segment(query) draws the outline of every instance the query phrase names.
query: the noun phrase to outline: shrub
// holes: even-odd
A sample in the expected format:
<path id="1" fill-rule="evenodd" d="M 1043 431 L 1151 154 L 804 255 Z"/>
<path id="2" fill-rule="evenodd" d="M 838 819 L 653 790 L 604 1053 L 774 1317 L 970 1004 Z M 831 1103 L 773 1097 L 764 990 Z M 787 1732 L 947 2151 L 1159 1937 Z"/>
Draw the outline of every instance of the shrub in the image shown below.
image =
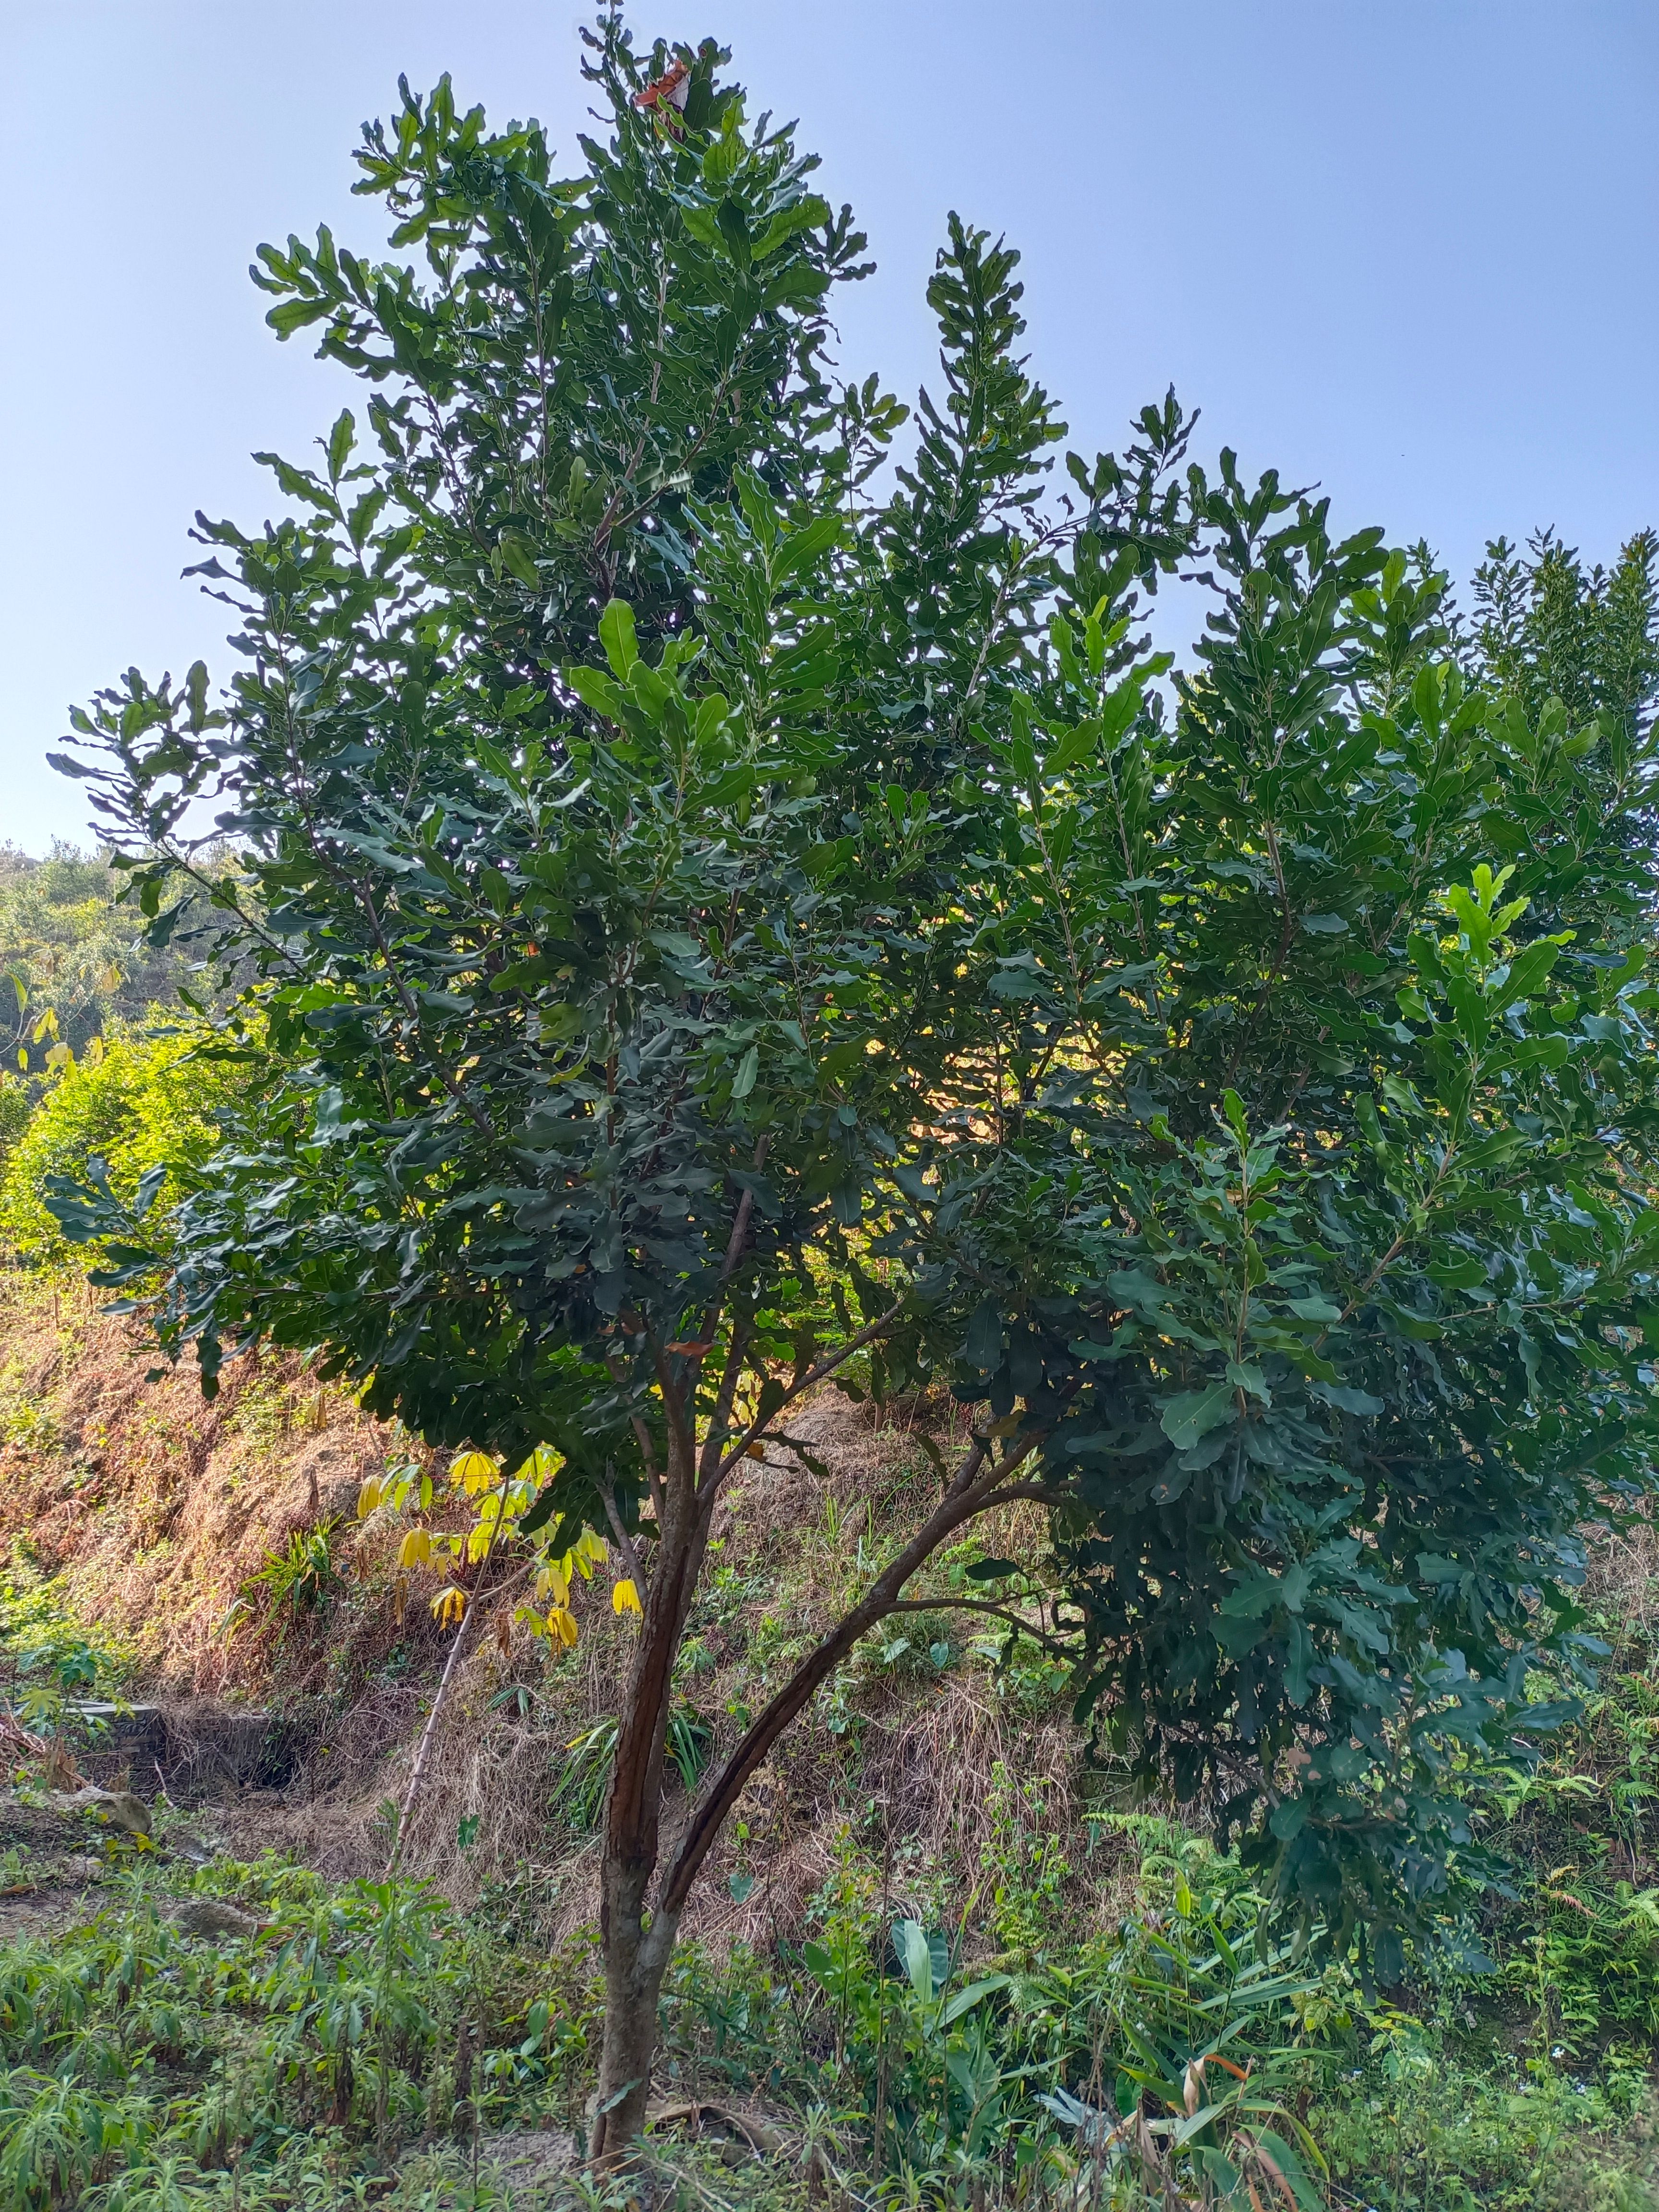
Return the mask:
<path id="1" fill-rule="evenodd" d="M 105 1162 L 112 1190 L 130 1201 L 151 1171 L 165 1170 L 156 1200 L 164 1212 L 179 1193 L 181 1176 L 204 1159 L 218 1141 L 217 1110 L 246 1084 L 244 1072 L 223 1058 L 207 1054 L 201 1035 L 189 1030 L 149 1034 L 132 1029 L 113 1033 L 101 1052 L 63 1066 L 32 1115 L 21 1116 L 15 1137 L 8 1148 L 9 1102 L 16 1085 L 0 1085 L 0 1239 L 26 1261 L 50 1268 L 69 1266 L 72 1249 L 43 1202 L 49 1176 L 86 1176 L 94 1161 Z"/>
<path id="2" fill-rule="evenodd" d="M 30 1115 L 30 1102 L 25 1085 L 19 1079 L 0 1075 L 0 1170 L 27 1125 Z"/>

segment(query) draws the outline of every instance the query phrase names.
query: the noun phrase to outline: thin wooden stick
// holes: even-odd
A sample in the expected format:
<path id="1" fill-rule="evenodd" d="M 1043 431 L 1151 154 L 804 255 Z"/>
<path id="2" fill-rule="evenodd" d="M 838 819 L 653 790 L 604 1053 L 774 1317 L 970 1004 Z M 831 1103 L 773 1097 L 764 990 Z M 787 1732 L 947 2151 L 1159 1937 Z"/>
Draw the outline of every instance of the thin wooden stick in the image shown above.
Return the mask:
<path id="1" fill-rule="evenodd" d="M 410 1814 L 425 1772 L 437 1729 L 471 1624 L 484 1610 L 484 1595 L 482 1587 L 476 1601 L 469 1606 L 457 1630 L 416 1753 L 399 1808 L 397 1828 L 383 1879 L 391 1880 L 397 1871 Z M 497 1599 L 530 1574 L 538 1562 L 532 1559 L 489 1595 Z M 499 1516 L 490 1542 L 491 1552 L 501 1522 Z M 487 1571 L 490 1556 L 487 1551 L 481 1572 Z"/>

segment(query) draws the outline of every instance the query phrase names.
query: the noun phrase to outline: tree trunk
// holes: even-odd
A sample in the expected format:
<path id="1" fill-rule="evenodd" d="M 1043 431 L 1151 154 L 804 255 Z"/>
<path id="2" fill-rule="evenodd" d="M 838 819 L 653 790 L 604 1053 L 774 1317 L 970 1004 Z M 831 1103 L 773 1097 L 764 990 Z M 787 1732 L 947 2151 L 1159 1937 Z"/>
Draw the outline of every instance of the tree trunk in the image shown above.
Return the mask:
<path id="1" fill-rule="evenodd" d="M 624 2158 L 645 2124 L 658 2027 L 658 2005 L 678 1922 L 654 1920 L 647 1929 L 641 1924 L 647 1876 L 607 1863 L 602 1876 L 605 2003 L 596 2106 L 589 2143 L 589 2160 L 598 2168 L 613 2167 Z"/>
<path id="2" fill-rule="evenodd" d="M 657 2033 L 657 2007 L 680 1912 L 647 1920 L 647 1901 L 658 1863 L 666 1731 L 675 1662 L 706 1548 L 706 1516 L 699 1511 L 689 1438 L 671 1436 L 659 1542 L 649 1579 L 606 1799 L 600 1920 L 606 1999 L 597 2106 L 588 2150 L 595 2165 L 615 2165 L 643 2126 Z"/>
<path id="3" fill-rule="evenodd" d="M 729 1391 L 716 1416 L 701 1492 L 695 1482 L 691 1439 L 684 1427 L 671 1434 L 661 1504 L 661 1539 L 653 1560 L 607 1796 L 601 1876 L 601 1936 L 606 1996 L 598 2093 L 588 2156 L 595 2167 L 614 2167 L 625 2160 L 645 2123 L 662 1986 L 689 1891 L 749 1776 L 857 1641 L 898 1600 L 910 1575 L 961 1525 L 1018 1491 L 1007 1479 L 1040 1440 L 1035 1432 L 1012 1447 L 1000 1463 L 988 1465 L 986 1444 L 976 1440 L 933 1514 L 838 1626 L 824 1636 L 705 1784 L 675 1845 L 648 1918 L 647 1907 L 659 1865 L 665 1736 L 676 1657 L 705 1557 L 709 1516 L 718 1484 L 720 1442 L 729 1413 Z"/>

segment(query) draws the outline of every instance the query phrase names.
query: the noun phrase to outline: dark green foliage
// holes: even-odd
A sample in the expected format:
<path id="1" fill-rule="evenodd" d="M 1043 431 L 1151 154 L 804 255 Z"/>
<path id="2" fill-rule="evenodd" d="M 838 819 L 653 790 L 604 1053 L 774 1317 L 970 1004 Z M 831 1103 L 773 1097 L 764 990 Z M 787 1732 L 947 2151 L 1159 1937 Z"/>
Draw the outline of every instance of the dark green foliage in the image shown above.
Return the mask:
<path id="1" fill-rule="evenodd" d="M 1559 701 L 1565 725 L 1577 731 L 1598 714 L 1614 717 L 1632 744 L 1639 742 L 1651 723 L 1654 699 L 1659 690 L 1659 639 L 1656 639 L 1656 559 L 1659 559 L 1659 538 L 1652 531 L 1639 532 L 1623 547 L 1612 569 L 1584 566 L 1578 554 L 1547 530 L 1535 535 L 1523 555 L 1501 538 L 1489 543 L 1486 561 L 1475 573 L 1474 641 L 1481 672 L 1534 724 Z"/>
<path id="2" fill-rule="evenodd" d="M 1078 503 L 1048 513 L 1036 496 L 1057 424 L 1023 365 L 1012 255 L 956 222 L 934 279 L 947 386 L 891 496 L 875 505 L 869 468 L 901 414 L 875 387 L 829 390 L 823 302 L 855 242 L 804 190 L 804 164 L 704 72 L 684 125 L 636 106 L 643 70 L 611 22 L 595 47 L 613 136 L 562 184 L 538 133 L 456 116 L 447 86 L 366 146 L 364 184 L 428 253 L 429 281 L 296 246 L 264 258 L 278 329 L 321 323 L 325 347 L 372 383 L 373 462 L 343 413 L 319 472 L 277 471 L 308 516 L 255 535 L 215 525 L 248 658 L 221 709 L 205 678 L 105 696 L 79 726 L 94 789 L 157 924 L 188 850 L 187 804 L 211 792 L 248 853 L 246 909 L 221 885 L 226 956 L 256 962 L 270 1036 L 290 1072 L 157 1247 L 106 1193 L 61 1195 L 67 1229 L 118 1246 L 107 1282 L 166 1273 L 155 1315 L 171 1348 L 301 1345 L 433 1440 L 563 1455 L 538 1514 L 566 1542 L 582 1522 L 641 1550 L 645 1622 L 617 1751 L 608 1869 L 653 1868 L 670 1686 L 720 1482 L 763 1437 L 785 1456 L 784 1409 L 861 1343 L 876 1396 L 940 1377 L 974 1410 L 975 1443 L 920 1536 L 803 1662 L 705 1788 L 649 1928 L 659 1972 L 674 1912 L 745 1775 L 936 1545 L 1011 1496 L 1050 1507 L 1082 1715 L 1115 1756 L 1251 1833 L 1251 1863 L 1300 1923 L 1396 1978 L 1405 1943 L 1488 1866 L 1471 1842 L 1464 1790 L 1493 1759 L 1528 1764 L 1588 1677 L 1578 1523 L 1650 1484 L 1659 1224 L 1645 1196 L 1654 1125 L 1648 556 L 1602 582 L 1496 583 L 1484 656 L 1459 646 L 1433 566 L 1365 532 L 1334 541 L 1324 502 L 1185 464 L 1192 423 L 1174 400 L 1143 413 L 1133 447 L 1072 468 Z M 1146 593 L 1178 567 L 1212 593 L 1194 663 L 1173 679 L 1137 633 Z M 1572 661 L 1575 708 L 1534 696 Z M 809 1321 L 827 1288 L 839 1322 L 829 1343 Z M 639 1887 L 611 1921 L 646 1935 Z"/>
<path id="3" fill-rule="evenodd" d="M 1641 1335 L 1659 1244 L 1638 1175 L 1654 1131 L 1644 918 L 1650 752 L 1601 721 L 1549 754 L 1513 705 L 1469 690 L 1440 649 L 1438 601 L 1370 535 L 1333 546 L 1320 508 L 1236 483 L 1225 455 L 1220 488 L 1190 478 L 1194 553 L 1214 559 L 1222 600 L 1170 727 L 1121 718 L 1103 617 L 1056 617 L 1047 715 L 1015 725 L 1000 757 L 1026 807 L 972 901 L 1011 1017 L 977 1115 L 1000 1137 L 957 1187 L 975 1210 L 989 1293 L 962 1347 L 963 1395 L 988 1389 L 994 1414 L 1024 1401 L 1047 1430 L 1048 1479 L 1073 1492 L 1057 1514 L 1061 1559 L 1088 1652 L 1084 1709 L 1115 1750 L 1237 1816 L 1271 1815 L 1254 1849 L 1282 1889 L 1401 1971 L 1396 1932 L 1474 1855 L 1455 1778 L 1483 1756 L 1567 1717 L 1571 1697 L 1528 1701 L 1528 1671 L 1549 1658 L 1583 1677 L 1578 1522 L 1648 1483 L 1653 1403 Z"/>

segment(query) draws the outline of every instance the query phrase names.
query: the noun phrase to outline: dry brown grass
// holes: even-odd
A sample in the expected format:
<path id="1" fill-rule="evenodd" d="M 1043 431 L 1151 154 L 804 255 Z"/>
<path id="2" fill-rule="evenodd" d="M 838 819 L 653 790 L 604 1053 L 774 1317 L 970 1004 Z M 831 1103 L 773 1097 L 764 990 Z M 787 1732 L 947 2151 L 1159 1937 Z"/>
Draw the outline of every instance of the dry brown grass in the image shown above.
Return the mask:
<path id="1" fill-rule="evenodd" d="M 1659 1616 L 1659 1535 L 1650 1511 L 1644 1511 L 1629 1528 L 1618 1531 L 1607 1528 L 1591 1531 L 1587 1557 L 1587 1595 L 1611 1617 L 1625 1625 L 1631 1635 L 1651 1642 Z"/>
<path id="2" fill-rule="evenodd" d="M 388 1847 L 380 1803 L 399 1794 L 443 1646 L 417 1587 L 400 1616 L 390 1565 L 397 1533 L 379 1516 L 361 1529 L 351 1517 L 361 1480 L 407 1445 L 291 1361 L 233 1364 L 219 1401 L 205 1405 L 189 1369 L 145 1380 L 151 1356 L 131 1330 L 14 1278 L 0 1278 L 0 1423 L 9 1402 L 40 1410 L 0 1450 L 0 1542 L 26 1539 L 33 1556 L 58 1569 L 74 1606 L 131 1641 L 179 1739 L 198 1741 L 194 1779 L 212 1774 L 222 1705 L 280 1699 L 311 1733 L 297 1774 L 282 1790 L 228 1791 L 216 1817 L 236 1849 L 289 1848 L 333 1875 L 376 1870 Z M 1076 1902 L 1089 1911 L 1103 1869 L 1085 1861 L 1074 1735 L 1060 1718 L 1018 1713 L 982 1666 L 924 1678 L 855 1671 L 843 1733 L 810 1713 L 753 1781 L 693 1903 L 687 1932 L 762 1945 L 795 1928 L 836 1865 L 846 1832 L 961 1907 L 972 1896 L 992 1838 L 987 1778 L 999 1760 L 1016 1769 L 1076 1869 Z M 925 1435 L 948 1460 L 963 1443 L 960 1410 L 941 1395 L 890 1407 L 883 1420 L 830 1389 L 799 1411 L 792 1431 L 827 1469 L 827 1480 L 782 1449 L 739 1470 L 717 1516 L 715 1562 L 726 1588 L 710 1591 L 694 1625 L 702 1647 L 685 1689 L 725 1749 L 793 1659 L 844 1607 L 871 1552 L 915 1526 L 938 1492 Z M 555 1662 L 490 1601 L 453 1696 L 404 1842 L 403 1863 L 465 1904 L 490 1883 L 514 1881 L 552 1941 L 594 1917 L 597 1848 L 560 1818 L 558 1777 L 571 1738 L 616 1711 L 633 1632 L 598 1586 L 576 1593 L 581 1643 Z M 263 1562 L 295 1532 L 341 1516 L 340 1558 L 356 1579 L 325 1618 L 222 1631 L 227 1612 Z M 1017 1553 L 1041 1540 L 1038 1510 L 1020 1504 L 979 1532 L 987 1547 Z M 726 1878 L 739 1870 L 756 1878 L 738 1905 Z M 477 1840 L 459 1850 L 461 1822 L 475 1814 Z"/>
<path id="3" fill-rule="evenodd" d="M 79 1610 L 132 1642 L 146 1668 L 176 1691 L 222 1694 L 256 1686 L 265 1671 L 256 1647 L 218 1633 L 227 1610 L 268 1553 L 322 1518 L 349 1513 L 363 1476 L 383 1462 L 389 1437 L 342 1392 L 318 1389 L 292 1360 L 233 1362 L 217 1401 L 204 1401 L 191 1366 L 146 1379 L 154 1354 L 134 1330 L 101 1318 L 88 1301 L 42 1290 L 27 1277 L 0 1274 L 0 1414 L 11 1413 L 0 1452 L 0 1542 L 26 1540 L 33 1556 L 62 1572 L 66 1594 Z M 31 1423 L 15 1419 L 19 1406 L 38 1415 Z"/>

